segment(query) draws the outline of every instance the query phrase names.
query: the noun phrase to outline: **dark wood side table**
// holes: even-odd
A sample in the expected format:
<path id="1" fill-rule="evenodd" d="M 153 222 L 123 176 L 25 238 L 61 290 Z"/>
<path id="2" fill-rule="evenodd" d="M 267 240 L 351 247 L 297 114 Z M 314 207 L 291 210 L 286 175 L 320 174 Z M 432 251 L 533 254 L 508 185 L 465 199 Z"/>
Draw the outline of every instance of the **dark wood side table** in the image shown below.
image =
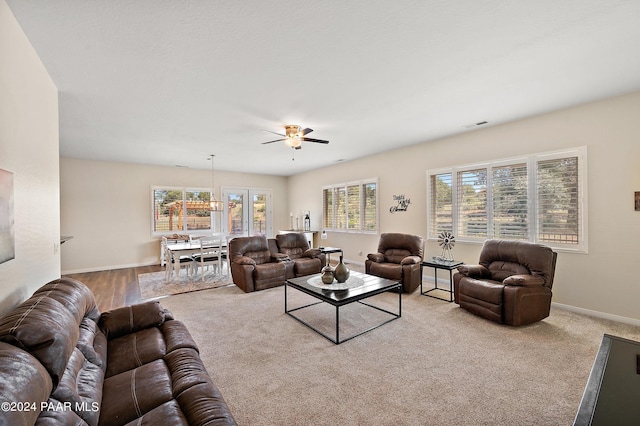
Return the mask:
<path id="1" fill-rule="evenodd" d="M 335 247 L 319 247 L 320 251 L 325 254 L 327 255 L 327 263 L 330 264 L 330 257 L 331 253 L 339 253 L 343 256 L 343 251 L 341 248 Z"/>
<path id="2" fill-rule="evenodd" d="M 433 259 L 428 260 L 421 261 L 420 276 L 420 293 L 423 295 L 451 302 L 453 301 L 453 277 L 452 279 L 453 270 L 465 262 L 455 260 L 449 261 Z M 422 279 L 423 269 L 425 266 L 434 268 L 434 275 L 435 287 L 423 292 L 423 277 Z M 443 288 L 438 288 L 437 271 L 438 269 L 449 270 L 450 286 L 448 290 Z M 448 292 L 449 292 L 449 300 L 428 293 L 438 290 Z"/>

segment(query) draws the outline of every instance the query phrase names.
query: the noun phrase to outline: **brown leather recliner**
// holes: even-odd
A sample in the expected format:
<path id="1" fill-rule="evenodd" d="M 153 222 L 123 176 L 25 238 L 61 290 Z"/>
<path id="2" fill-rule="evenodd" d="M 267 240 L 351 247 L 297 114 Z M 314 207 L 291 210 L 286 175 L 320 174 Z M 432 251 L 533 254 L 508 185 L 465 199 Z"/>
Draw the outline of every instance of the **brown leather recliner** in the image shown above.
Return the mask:
<path id="1" fill-rule="evenodd" d="M 420 264 L 423 258 L 423 253 L 424 239 L 420 236 L 408 234 L 396 233 L 383 233 L 380 237 L 377 253 L 369 254 L 365 264 L 365 272 L 368 274 L 399 281 L 402 285 L 403 292 L 412 292 L 420 285 Z"/>
<path id="2" fill-rule="evenodd" d="M 294 267 L 288 270 L 287 278 L 291 278 L 306 275 L 320 273 L 322 268 L 325 266 L 326 258 L 325 254 L 316 248 L 310 248 L 304 233 L 287 233 L 285 234 L 278 234 L 275 239 L 278 252 L 283 254 L 293 261 Z"/>
<path id="3" fill-rule="evenodd" d="M 229 255 L 231 262 L 231 270 L 233 281 L 236 285 L 244 291 L 249 292 L 261 290 L 281 285 L 283 285 L 287 277 L 287 267 L 291 262 L 286 255 L 278 253 L 271 253 L 266 236 L 251 236 L 249 237 L 236 237 L 229 242 Z"/>
<path id="4" fill-rule="evenodd" d="M 478 265 L 461 265 L 454 277 L 454 301 L 463 308 L 475 314 L 496 322 L 516 326 L 530 324 L 541 320 L 549 316 L 557 254 L 547 246 L 523 241 L 486 240 L 482 248 Z"/>

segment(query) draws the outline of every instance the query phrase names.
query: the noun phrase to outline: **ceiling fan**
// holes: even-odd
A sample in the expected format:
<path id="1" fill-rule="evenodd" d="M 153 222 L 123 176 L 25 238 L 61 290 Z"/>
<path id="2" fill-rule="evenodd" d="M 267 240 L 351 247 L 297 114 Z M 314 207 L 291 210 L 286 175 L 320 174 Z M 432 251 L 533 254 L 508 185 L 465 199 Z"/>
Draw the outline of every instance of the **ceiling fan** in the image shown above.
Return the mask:
<path id="1" fill-rule="evenodd" d="M 268 130 L 264 130 L 264 131 L 278 135 L 283 137 L 283 138 L 275 140 L 262 143 L 263 144 L 268 144 L 276 142 L 284 141 L 286 145 L 287 145 L 294 149 L 301 149 L 302 142 L 312 142 L 317 143 L 328 144 L 330 141 L 304 137 L 308 134 L 314 130 L 308 128 L 302 129 L 301 126 L 295 125 L 285 125 L 285 134 L 274 132 Z"/>

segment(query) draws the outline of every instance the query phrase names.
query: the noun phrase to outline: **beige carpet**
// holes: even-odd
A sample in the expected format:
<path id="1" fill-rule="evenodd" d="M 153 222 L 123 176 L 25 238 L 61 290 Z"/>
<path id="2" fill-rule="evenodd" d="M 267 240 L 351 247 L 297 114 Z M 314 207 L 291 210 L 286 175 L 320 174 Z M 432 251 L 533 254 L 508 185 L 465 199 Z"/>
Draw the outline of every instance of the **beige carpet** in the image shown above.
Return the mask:
<path id="1" fill-rule="evenodd" d="M 138 275 L 138 283 L 142 299 L 154 299 L 177 294 L 186 293 L 225 286 L 233 284 L 230 276 L 220 275 L 214 274 L 211 268 L 206 272 L 203 282 L 199 271 L 196 276 L 190 277 L 184 270 L 180 271 L 178 279 L 173 275 L 171 280 L 167 282 L 165 272 L 157 272 L 141 274 Z"/>
<path id="2" fill-rule="evenodd" d="M 470 314 L 454 304 L 415 294 L 403 296 L 402 318 L 340 345 L 333 344 L 284 313 L 284 287 L 247 294 L 233 286 L 166 298 L 161 302 L 187 325 L 198 344 L 205 366 L 241 425 L 571 425 L 604 332 L 640 341 L 640 328 L 553 309 L 550 317 L 536 324 L 519 328 L 498 325 Z M 364 306 L 341 310 L 346 334 L 372 318 Z M 328 330 L 332 329 L 334 309 L 324 305 L 305 314 L 307 319 Z M 386 293 L 375 297 L 375 302 L 391 310 L 397 308 L 397 294 Z M 313 301 L 309 297 L 289 289 L 289 299 L 292 305 Z"/>

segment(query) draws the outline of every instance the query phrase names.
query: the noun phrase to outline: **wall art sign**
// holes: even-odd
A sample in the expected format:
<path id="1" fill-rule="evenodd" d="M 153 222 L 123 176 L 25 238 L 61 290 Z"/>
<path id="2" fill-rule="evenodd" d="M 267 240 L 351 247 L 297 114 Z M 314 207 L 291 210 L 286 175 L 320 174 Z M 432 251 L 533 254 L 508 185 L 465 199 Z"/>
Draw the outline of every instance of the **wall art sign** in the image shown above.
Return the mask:
<path id="1" fill-rule="evenodd" d="M 638 192 L 635 192 L 635 199 L 634 197 L 635 205 L 635 211 L 640 211 L 640 191 L 636 191 Z"/>
<path id="2" fill-rule="evenodd" d="M 408 207 L 411 202 L 409 198 L 405 198 L 405 197 L 404 193 L 400 195 L 393 195 L 393 199 L 397 204 L 394 206 L 390 207 L 390 211 L 391 213 L 407 211 Z"/>
<path id="3" fill-rule="evenodd" d="M 0 264 L 15 258 L 14 216 L 14 198 L 13 194 L 14 180 L 14 176 L 12 172 L 0 169 Z"/>

